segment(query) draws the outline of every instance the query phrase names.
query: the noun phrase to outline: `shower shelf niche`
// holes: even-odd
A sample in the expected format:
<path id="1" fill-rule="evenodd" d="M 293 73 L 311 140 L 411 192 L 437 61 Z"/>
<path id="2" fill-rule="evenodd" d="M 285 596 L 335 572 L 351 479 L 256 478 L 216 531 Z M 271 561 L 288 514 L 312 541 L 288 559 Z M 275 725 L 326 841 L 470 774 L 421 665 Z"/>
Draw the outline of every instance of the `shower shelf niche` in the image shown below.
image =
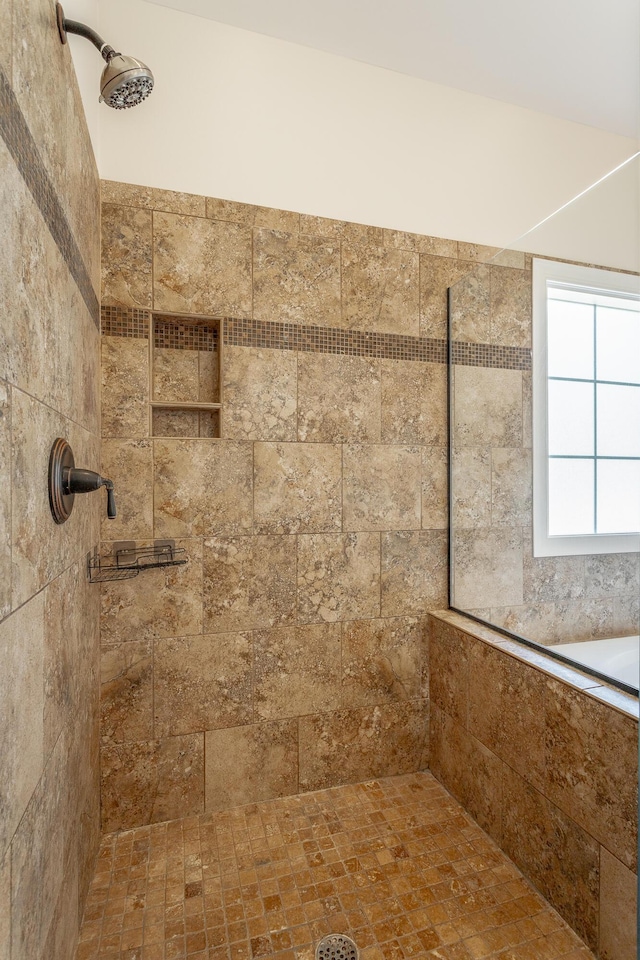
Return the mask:
<path id="1" fill-rule="evenodd" d="M 184 549 L 175 547 L 174 540 L 158 541 L 146 546 L 137 546 L 133 540 L 114 543 L 111 554 L 104 556 L 96 554 L 88 556 L 88 575 L 90 582 L 105 582 L 130 579 L 138 576 L 143 570 L 184 565 L 189 561 Z"/>
<path id="2" fill-rule="evenodd" d="M 222 319 L 201 315 L 152 313 L 149 343 L 149 397 L 150 435 L 156 437 L 177 437 L 188 439 L 219 438 L 221 434 Z"/>

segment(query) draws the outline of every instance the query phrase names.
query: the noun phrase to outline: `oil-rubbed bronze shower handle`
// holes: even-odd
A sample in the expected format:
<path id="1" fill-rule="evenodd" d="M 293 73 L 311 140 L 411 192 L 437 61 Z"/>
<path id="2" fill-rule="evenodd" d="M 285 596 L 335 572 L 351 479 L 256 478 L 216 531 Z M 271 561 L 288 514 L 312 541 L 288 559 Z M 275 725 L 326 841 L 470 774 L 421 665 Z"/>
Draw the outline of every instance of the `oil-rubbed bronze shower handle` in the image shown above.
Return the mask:
<path id="1" fill-rule="evenodd" d="M 103 486 L 107 489 L 107 516 L 110 520 L 116 517 L 116 509 L 113 482 L 93 471 L 76 468 L 73 453 L 67 441 L 58 437 L 53 443 L 50 455 L 48 481 L 50 507 L 54 521 L 58 524 L 64 523 L 69 517 L 72 511 L 76 493 L 85 493 L 94 491 Z"/>
<path id="2" fill-rule="evenodd" d="M 62 479 L 63 491 L 64 495 L 92 492 L 103 486 L 107 489 L 107 516 L 110 520 L 116 517 L 116 509 L 113 483 L 110 479 L 104 478 L 95 472 L 89 470 L 68 467 L 63 469 L 63 475 Z"/>

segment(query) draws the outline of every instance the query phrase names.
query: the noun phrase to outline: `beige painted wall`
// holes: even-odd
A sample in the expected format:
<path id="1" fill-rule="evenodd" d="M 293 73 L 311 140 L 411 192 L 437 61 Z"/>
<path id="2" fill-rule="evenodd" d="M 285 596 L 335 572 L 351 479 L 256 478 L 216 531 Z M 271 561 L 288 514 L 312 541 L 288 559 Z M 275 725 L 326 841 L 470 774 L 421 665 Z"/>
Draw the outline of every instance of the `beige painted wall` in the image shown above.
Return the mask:
<path id="1" fill-rule="evenodd" d="M 235 200 L 426 234 L 502 246 L 519 236 L 634 152 L 635 142 L 574 123 L 210 21 L 137 0 L 101 0 L 98 25 L 108 41 L 150 63 L 158 83 L 151 100 L 132 111 L 119 112 L 99 107 L 99 168 L 103 178 Z M 94 111 L 99 65 L 84 94 L 88 110 Z M 591 259 L 604 263 L 601 248 Z"/>
<path id="2" fill-rule="evenodd" d="M 0 6 L 0 52 L 2 132 L 0 138 L 0 511 L 0 907 L 0 956 L 19 960 L 71 960 L 99 839 L 98 708 L 98 592 L 86 579 L 85 556 L 98 542 L 100 498 L 79 497 L 69 522 L 56 527 L 49 511 L 47 473 L 50 447 L 56 436 L 69 439 L 80 467 L 99 468 L 99 287 L 99 182 L 68 48 L 59 43 L 51 0 L 1 1 Z"/>

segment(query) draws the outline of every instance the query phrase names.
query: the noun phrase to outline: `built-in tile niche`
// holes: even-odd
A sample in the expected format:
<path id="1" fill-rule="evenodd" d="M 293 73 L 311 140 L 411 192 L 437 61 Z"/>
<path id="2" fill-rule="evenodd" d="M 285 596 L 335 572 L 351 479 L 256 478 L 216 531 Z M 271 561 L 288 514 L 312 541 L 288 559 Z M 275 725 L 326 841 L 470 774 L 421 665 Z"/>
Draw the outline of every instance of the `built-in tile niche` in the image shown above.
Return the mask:
<path id="1" fill-rule="evenodd" d="M 221 437 L 221 373 L 222 351 L 221 320 L 215 318 L 158 314 L 152 314 L 150 337 L 150 417 L 151 435 L 157 437 L 212 438 Z"/>

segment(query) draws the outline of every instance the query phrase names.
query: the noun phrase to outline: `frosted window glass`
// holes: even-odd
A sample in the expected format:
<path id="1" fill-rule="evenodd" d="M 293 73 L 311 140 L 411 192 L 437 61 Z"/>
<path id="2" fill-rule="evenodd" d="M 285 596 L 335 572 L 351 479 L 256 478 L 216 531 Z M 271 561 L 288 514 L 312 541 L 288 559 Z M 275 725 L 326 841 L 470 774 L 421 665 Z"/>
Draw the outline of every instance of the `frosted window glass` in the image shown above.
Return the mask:
<path id="1" fill-rule="evenodd" d="M 598 384 L 597 389 L 598 414 L 597 419 L 597 456 L 611 456 L 615 457 L 640 456 L 640 387 Z"/>
<path id="2" fill-rule="evenodd" d="M 548 376 L 592 379 L 594 375 L 594 308 L 590 305 L 550 299 L 548 303 Z"/>
<path id="3" fill-rule="evenodd" d="M 599 380 L 625 381 L 631 383 L 640 383 L 640 313 L 635 311 L 598 307 L 596 331 L 597 343 L 597 375 Z"/>
<path id="4" fill-rule="evenodd" d="M 625 533 L 640 532 L 640 461 L 624 461 L 608 460 L 598 462 L 597 525 L 597 533 Z"/>
<path id="5" fill-rule="evenodd" d="M 594 460 L 574 460 L 552 459 L 549 463 L 549 499 L 548 503 L 549 519 L 548 531 L 550 536 L 561 536 L 594 534 Z"/>
<path id="6" fill-rule="evenodd" d="M 594 454 L 594 384 L 560 381 L 548 381 L 548 413 L 549 455 L 570 455 L 586 456 Z"/>

